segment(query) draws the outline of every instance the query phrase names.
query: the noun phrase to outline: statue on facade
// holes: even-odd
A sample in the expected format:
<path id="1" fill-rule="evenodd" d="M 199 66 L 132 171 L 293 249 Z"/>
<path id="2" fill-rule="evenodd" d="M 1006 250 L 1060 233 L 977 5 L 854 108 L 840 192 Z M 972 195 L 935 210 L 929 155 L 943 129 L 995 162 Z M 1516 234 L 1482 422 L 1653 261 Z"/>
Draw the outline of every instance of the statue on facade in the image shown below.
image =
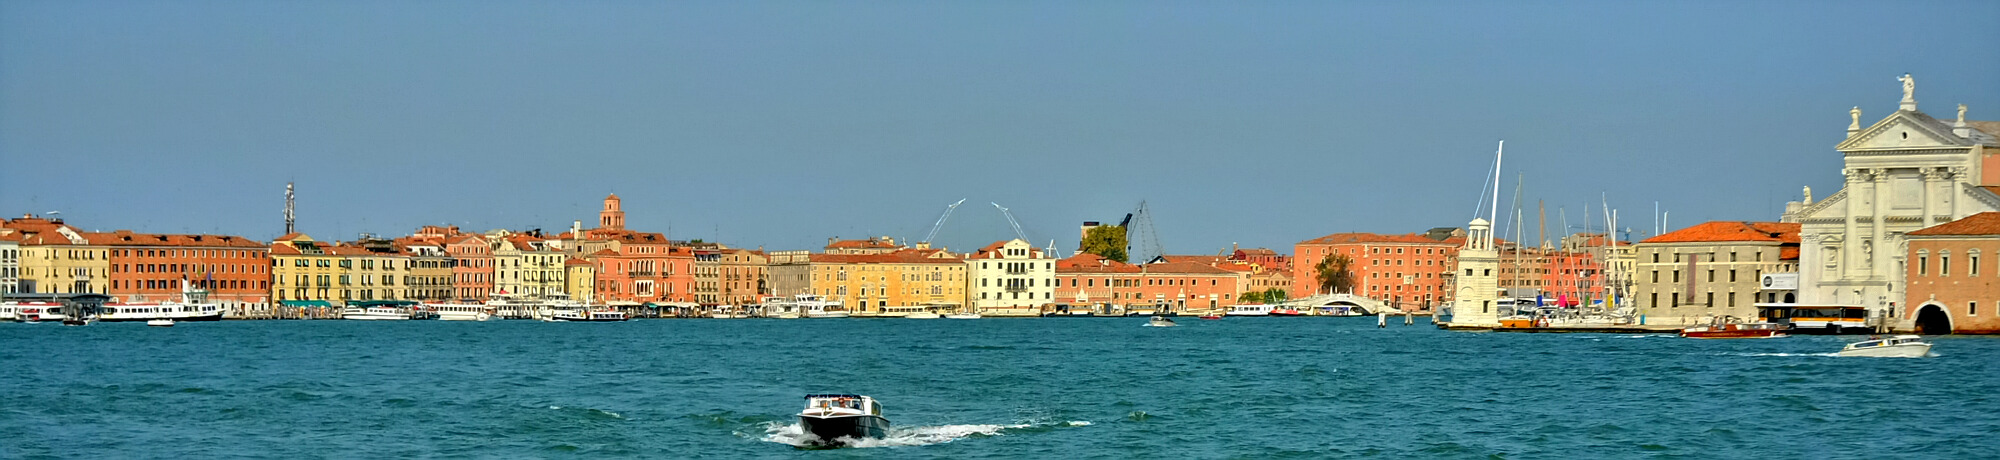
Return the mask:
<path id="1" fill-rule="evenodd" d="M 1903 90 L 1903 102 L 1914 101 L 1914 79 L 1910 74 L 1907 73 L 1897 79 L 1902 82 Z"/>
<path id="2" fill-rule="evenodd" d="M 1862 250 L 1864 258 L 1864 267 L 1868 267 L 1872 268 L 1873 260 L 1873 249 L 1871 240 L 1864 240 L 1862 243 Z"/>
<path id="3" fill-rule="evenodd" d="M 1957 116 L 1957 121 L 1959 125 L 1963 126 L 1966 119 L 1967 106 L 1962 103 L 1958 105 Z"/>
<path id="4" fill-rule="evenodd" d="M 1813 203 L 1813 195 L 1810 186 L 1803 186 L 1803 204 L 1809 205 Z"/>
<path id="5" fill-rule="evenodd" d="M 1859 124 L 1861 115 L 1861 110 L 1856 106 L 1850 110 L 1851 122 L 1849 129 L 1849 131 L 1857 131 L 1861 129 Z"/>

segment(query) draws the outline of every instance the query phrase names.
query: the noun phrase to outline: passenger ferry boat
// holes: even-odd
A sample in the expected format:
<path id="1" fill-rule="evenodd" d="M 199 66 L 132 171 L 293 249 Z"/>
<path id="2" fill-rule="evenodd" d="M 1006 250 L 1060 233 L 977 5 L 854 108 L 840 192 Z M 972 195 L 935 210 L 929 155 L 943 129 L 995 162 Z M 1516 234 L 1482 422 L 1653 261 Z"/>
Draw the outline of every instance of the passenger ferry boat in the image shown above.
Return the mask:
<path id="1" fill-rule="evenodd" d="M 547 318 L 547 313 L 542 310 L 544 306 L 516 295 L 500 293 L 491 294 L 484 306 L 493 310 L 495 315 L 507 319 Z"/>
<path id="2" fill-rule="evenodd" d="M 551 318 L 552 321 L 561 322 L 619 322 L 628 320 L 625 312 L 609 309 L 588 310 L 584 309 L 570 310 L 558 310 Z"/>
<path id="3" fill-rule="evenodd" d="M 436 314 L 423 312 L 418 303 L 413 301 L 390 300 L 350 301 L 343 310 L 341 318 L 349 320 L 395 320 L 434 319 Z"/>
<path id="4" fill-rule="evenodd" d="M 60 312 L 62 307 L 59 303 L 39 302 L 30 302 L 26 303 L 11 302 L 0 305 L 0 319 L 26 323 L 39 323 L 45 320 L 54 321 L 59 321 L 63 318 Z"/>
<path id="5" fill-rule="evenodd" d="M 890 421 L 882 416 L 882 406 L 870 396 L 843 394 L 810 394 L 805 396 L 806 406 L 798 415 L 803 432 L 810 435 L 807 442 L 815 446 L 832 447 L 844 445 L 860 439 L 877 439 L 886 437 L 890 427 Z"/>
<path id="6" fill-rule="evenodd" d="M 1271 305 L 1256 304 L 1233 305 L 1225 314 L 1228 316 L 1270 316 L 1275 307 Z"/>
<path id="7" fill-rule="evenodd" d="M 763 296 L 754 308 L 759 316 L 768 318 L 791 319 L 800 318 L 798 306 L 792 303 L 782 296 Z"/>
<path id="8" fill-rule="evenodd" d="M 427 311 L 435 313 L 440 320 L 453 321 L 486 321 L 496 316 L 496 309 L 483 304 L 455 303 L 447 303 L 445 304 L 422 304 L 423 308 Z"/>
<path id="9" fill-rule="evenodd" d="M 808 294 L 794 295 L 792 302 L 797 305 L 803 317 L 816 318 L 845 318 L 851 315 L 839 302 L 824 300 L 821 296 Z"/>
<path id="10" fill-rule="evenodd" d="M 99 320 L 109 322 L 137 322 L 161 319 L 177 321 L 218 321 L 222 319 L 224 309 L 219 305 L 207 302 L 207 292 L 191 288 L 184 280 L 179 301 L 173 301 L 154 303 L 128 303 L 106 304 L 100 310 Z"/>

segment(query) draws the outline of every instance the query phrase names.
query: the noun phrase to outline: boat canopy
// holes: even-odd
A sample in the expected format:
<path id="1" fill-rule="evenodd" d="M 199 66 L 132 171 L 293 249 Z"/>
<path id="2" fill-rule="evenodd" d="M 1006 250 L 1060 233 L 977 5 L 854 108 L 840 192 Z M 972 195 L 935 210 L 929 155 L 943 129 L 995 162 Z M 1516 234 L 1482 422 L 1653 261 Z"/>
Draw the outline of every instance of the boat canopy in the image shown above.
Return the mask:
<path id="1" fill-rule="evenodd" d="M 866 396 L 850 394 L 809 394 L 805 396 L 806 399 L 823 398 L 863 398 Z"/>

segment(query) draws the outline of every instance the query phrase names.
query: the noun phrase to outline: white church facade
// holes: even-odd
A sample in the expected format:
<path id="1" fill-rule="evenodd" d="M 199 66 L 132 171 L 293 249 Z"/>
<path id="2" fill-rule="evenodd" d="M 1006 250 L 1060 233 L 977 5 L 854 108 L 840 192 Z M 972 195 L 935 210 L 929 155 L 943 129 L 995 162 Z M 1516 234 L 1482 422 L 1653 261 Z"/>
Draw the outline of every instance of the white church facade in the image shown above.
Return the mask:
<path id="1" fill-rule="evenodd" d="M 1991 122 L 1967 122 L 1962 104 L 1955 120 L 1939 120 L 1917 110 L 1913 78 L 1905 74 L 1899 110 L 1863 129 L 1859 107 L 1852 110 L 1847 138 L 1835 148 L 1843 154 L 1845 181 L 1841 190 L 1815 203 L 1809 191 L 1804 201 L 1789 205 L 1786 220 L 1801 223 L 1799 304 L 1866 306 L 1871 320 L 1892 327 L 1909 321 L 1893 312 L 1904 303 L 1906 233 L 1983 212 L 2000 210 L 2000 140 L 1974 126 L 1990 127 Z"/>

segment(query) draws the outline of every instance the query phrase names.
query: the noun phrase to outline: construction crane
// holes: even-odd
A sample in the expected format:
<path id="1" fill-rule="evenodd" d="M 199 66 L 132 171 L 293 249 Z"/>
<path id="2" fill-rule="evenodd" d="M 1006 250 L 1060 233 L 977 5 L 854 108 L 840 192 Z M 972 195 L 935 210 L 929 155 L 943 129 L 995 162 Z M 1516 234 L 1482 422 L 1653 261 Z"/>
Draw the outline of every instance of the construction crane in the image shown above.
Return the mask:
<path id="1" fill-rule="evenodd" d="M 1151 213 L 1145 201 L 1141 201 L 1133 213 L 1128 214 L 1121 226 L 1130 225 L 1127 229 L 1128 254 L 1135 256 L 1131 260 L 1139 261 L 1145 263 L 1164 255 L 1164 249 L 1157 235 Z M 1148 251 L 1143 254 L 1135 251 Z"/>
<path id="2" fill-rule="evenodd" d="M 1023 230 L 1008 208 L 1002 206 L 996 203 L 990 203 L 1002 212 L 1016 234 L 1018 238 L 1024 241 L 1028 239 Z"/>
<path id="3" fill-rule="evenodd" d="M 932 242 L 938 232 L 949 217 L 955 210 L 955 208 L 967 200 L 963 198 L 948 206 L 944 212 L 936 222 L 923 241 L 924 243 L 928 243 Z"/>

